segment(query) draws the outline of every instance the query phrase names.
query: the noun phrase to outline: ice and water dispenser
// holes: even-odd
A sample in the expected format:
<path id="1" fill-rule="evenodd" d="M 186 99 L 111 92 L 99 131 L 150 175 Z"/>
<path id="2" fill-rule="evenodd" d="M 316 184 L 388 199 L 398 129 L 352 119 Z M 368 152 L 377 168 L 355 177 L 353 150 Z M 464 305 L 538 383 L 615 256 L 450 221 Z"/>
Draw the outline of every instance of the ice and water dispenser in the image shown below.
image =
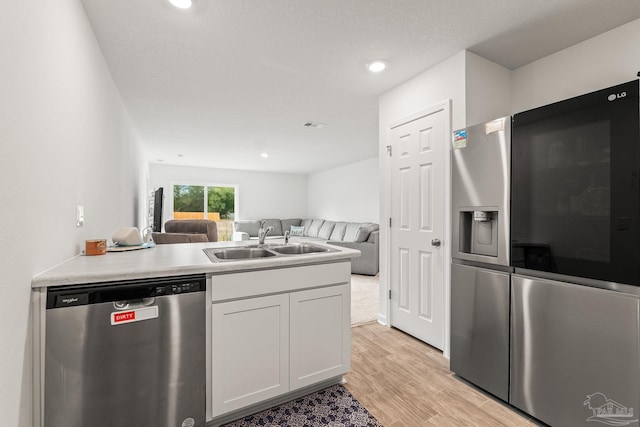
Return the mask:
<path id="1" fill-rule="evenodd" d="M 460 218 L 459 251 L 463 253 L 497 257 L 498 255 L 498 224 L 499 218 L 498 211 L 492 210 L 475 210 L 471 211 L 463 211 L 459 212 Z"/>

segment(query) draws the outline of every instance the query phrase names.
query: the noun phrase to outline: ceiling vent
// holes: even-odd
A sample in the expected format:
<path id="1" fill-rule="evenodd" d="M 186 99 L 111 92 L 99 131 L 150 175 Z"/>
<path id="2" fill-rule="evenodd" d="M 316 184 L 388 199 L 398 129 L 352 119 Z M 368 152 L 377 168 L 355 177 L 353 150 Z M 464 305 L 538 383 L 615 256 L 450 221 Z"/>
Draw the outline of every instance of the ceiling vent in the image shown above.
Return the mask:
<path id="1" fill-rule="evenodd" d="M 322 129 L 326 127 L 328 125 L 326 124 L 317 122 L 313 122 L 309 121 L 307 122 L 305 122 L 303 126 L 311 128 L 318 128 Z"/>

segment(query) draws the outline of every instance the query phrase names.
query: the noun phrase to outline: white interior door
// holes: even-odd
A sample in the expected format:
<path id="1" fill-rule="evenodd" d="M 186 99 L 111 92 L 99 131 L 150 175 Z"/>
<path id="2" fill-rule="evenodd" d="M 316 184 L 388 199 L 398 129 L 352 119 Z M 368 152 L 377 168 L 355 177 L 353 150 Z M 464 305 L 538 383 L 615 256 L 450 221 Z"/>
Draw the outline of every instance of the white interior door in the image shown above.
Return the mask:
<path id="1" fill-rule="evenodd" d="M 390 247 L 390 320 L 392 325 L 439 349 L 443 349 L 445 342 L 445 252 L 443 248 L 445 235 L 446 192 L 445 165 L 448 148 L 449 108 L 442 107 L 410 117 L 391 126 L 390 133 L 391 155 L 391 212 Z"/>

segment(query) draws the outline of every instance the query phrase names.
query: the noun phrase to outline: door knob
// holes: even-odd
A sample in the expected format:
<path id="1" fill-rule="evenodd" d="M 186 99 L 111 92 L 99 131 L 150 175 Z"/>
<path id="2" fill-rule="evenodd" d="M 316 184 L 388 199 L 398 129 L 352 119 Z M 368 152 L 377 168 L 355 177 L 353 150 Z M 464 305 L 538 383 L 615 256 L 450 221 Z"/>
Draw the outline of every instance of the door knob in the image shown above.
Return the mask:
<path id="1" fill-rule="evenodd" d="M 441 241 L 438 239 L 433 239 L 431 242 L 432 245 L 438 247 L 441 245 Z"/>

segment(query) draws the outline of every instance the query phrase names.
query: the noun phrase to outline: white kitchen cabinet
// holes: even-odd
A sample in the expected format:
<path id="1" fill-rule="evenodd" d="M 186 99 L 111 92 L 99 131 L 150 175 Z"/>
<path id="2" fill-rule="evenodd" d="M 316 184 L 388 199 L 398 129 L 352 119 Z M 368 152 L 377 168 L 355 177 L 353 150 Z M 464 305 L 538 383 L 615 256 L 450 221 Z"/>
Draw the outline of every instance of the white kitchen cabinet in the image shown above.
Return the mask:
<path id="1" fill-rule="evenodd" d="M 212 309 L 212 409 L 214 417 L 285 393 L 289 390 L 289 294 L 274 295 L 213 304 Z"/>
<path id="2" fill-rule="evenodd" d="M 214 275 L 210 278 L 211 314 L 211 343 L 210 412 L 208 411 L 208 421 L 221 422 L 229 417 L 234 418 L 253 405 L 262 405 L 275 398 L 282 399 L 288 393 L 338 378 L 350 370 L 350 262 L 339 262 L 286 268 Z"/>
<path id="3" fill-rule="evenodd" d="M 350 293 L 348 284 L 290 293 L 290 389 L 295 390 L 348 372 L 350 368 Z"/>

